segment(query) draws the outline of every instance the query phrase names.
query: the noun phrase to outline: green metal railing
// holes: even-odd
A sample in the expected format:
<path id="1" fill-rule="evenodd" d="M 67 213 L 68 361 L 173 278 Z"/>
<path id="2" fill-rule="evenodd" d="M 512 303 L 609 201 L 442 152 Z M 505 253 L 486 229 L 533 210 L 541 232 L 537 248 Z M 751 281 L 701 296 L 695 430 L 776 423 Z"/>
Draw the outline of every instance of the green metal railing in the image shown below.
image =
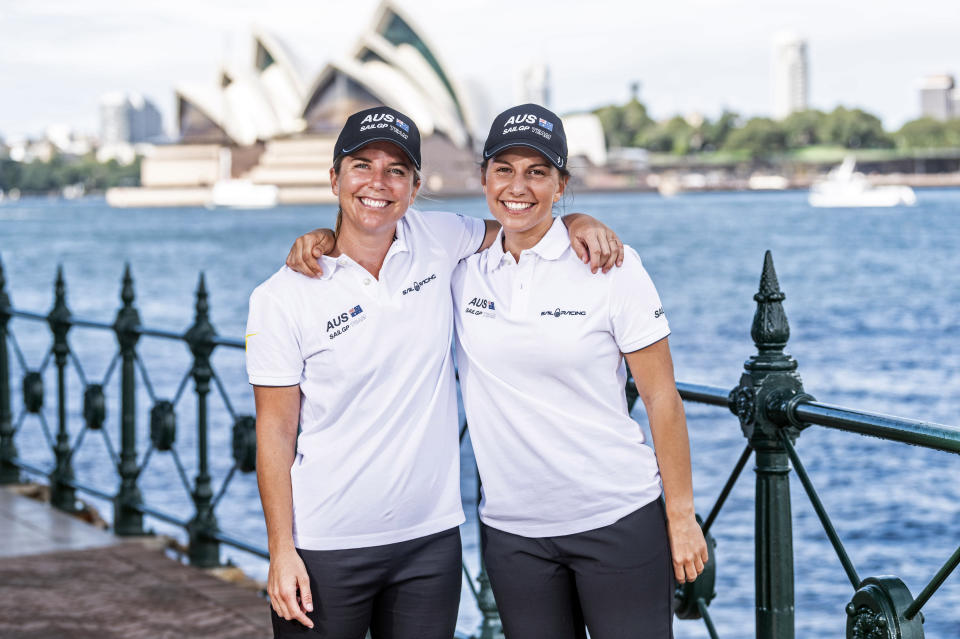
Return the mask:
<path id="1" fill-rule="evenodd" d="M 221 543 L 267 559 L 267 550 L 221 530 L 215 511 L 236 473 L 255 471 L 255 419 L 234 409 L 210 358 L 216 348 L 243 349 L 243 342 L 218 336 L 210 321 L 208 296 L 202 273 L 196 293 L 193 323 L 184 333 L 148 328 L 140 323 L 129 266 L 122 277 L 120 310 L 112 324 L 74 317 L 67 306 L 62 268 L 56 274 L 53 308 L 45 315 L 14 308 L 6 291 L 3 268 L 0 263 L 0 484 L 19 483 L 23 471 L 48 478 L 53 506 L 69 512 L 76 507 L 76 490 L 113 502 L 115 532 L 119 535 L 144 535 L 144 515 L 182 527 L 189 537 L 189 561 L 199 567 L 219 566 Z M 752 456 L 756 470 L 755 541 L 756 637 L 764 639 L 794 638 L 794 575 L 789 474 L 795 471 L 854 591 L 847 605 L 846 636 L 850 639 L 916 639 L 924 636 L 922 608 L 960 562 L 959 547 L 915 599 L 901 580 L 892 576 L 860 578 L 808 475 L 795 445 L 800 433 L 814 425 L 960 454 L 960 429 L 843 408 L 817 402 L 804 391 L 795 360 L 784 352 L 790 331 L 782 305 L 783 298 L 769 251 L 765 256 L 751 334 L 758 351 L 746 361 L 739 384 L 732 389 L 677 382 L 683 400 L 725 408 L 736 414 L 747 443 L 702 525 L 711 555 L 704 572 L 694 583 L 677 586 L 674 601 L 676 615 L 683 619 L 702 619 L 711 638 L 718 636 L 709 612 L 718 571 L 716 547 L 711 531 L 734 485 Z M 193 502 L 193 515 L 188 521 L 146 504 L 137 482 L 154 453 L 170 453 L 182 484 Z M 180 341 L 189 348 L 193 360 L 170 400 L 158 398 L 138 349 L 141 338 Z M 72 460 L 89 432 L 101 434 L 120 481 L 114 494 L 76 480 Z M 90 382 L 67 337 L 73 327 L 114 332 L 117 350 L 101 380 Z M 232 464 L 216 489 L 210 471 L 208 395 L 215 389 L 232 421 Z M 197 472 L 191 483 L 176 449 L 177 407 L 192 379 L 196 398 Z M 473 579 L 464 563 L 464 575 L 482 616 L 478 639 L 501 639 L 503 635 L 492 591 L 481 560 L 479 574 Z M 14 318 L 49 324 L 53 342 L 39 367 L 31 369 L 9 325 Z M 19 457 L 15 437 L 28 417 L 35 417 L 54 456 L 52 468 L 37 467 Z M 72 369 L 83 386 L 83 425 L 71 438 L 67 412 L 68 390 L 67 372 Z M 106 427 L 105 391 L 119 367 L 119 454 Z M 137 380 L 150 398 L 149 441 L 143 453 L 137 443 Z M 56 434 L 51 433 L 44 411 L 44 375 L 52 362 L 57 377 Z M 23 373 L 21 407 L 15 417 L 12 411 L 10 348 Z M 638 398 L 632 379 L 625 389 L 631 409 Z M 463 423 L 459 434 L 462 443 L 468 426 Z"/>

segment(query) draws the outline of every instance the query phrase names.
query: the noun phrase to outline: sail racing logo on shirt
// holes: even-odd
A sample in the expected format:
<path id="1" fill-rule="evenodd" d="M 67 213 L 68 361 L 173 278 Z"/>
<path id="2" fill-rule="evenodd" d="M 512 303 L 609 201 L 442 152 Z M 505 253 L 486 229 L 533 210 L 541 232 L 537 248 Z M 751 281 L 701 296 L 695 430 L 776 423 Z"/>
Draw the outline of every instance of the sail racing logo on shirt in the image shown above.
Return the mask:
<path id="1" fill-rule="evenodd" d="M 486 317 L 489 318 L 496 318 L 496 310 L 494 301 L 478 297 L 473 297 L 467 304 L 464 310 L 468 314 Z"/>
<path id="2" fill-rule="evenodd" d="M 587 313 L 583 310 L 562 310 L 558 308 L 552 310 L 545 310 L 541 312 L 540 316 L 551 316 L 555 317 L 568 316 L 585 316 Z"/>
<path id="3" fill-rule="evenodd" d="M 402 295 L 406 295 L 412 292 L 419 292 L 421 288 L 426 284 L 436 279 L 436 273 L 430 275 L 422 280 L 412 283 L 411 286 L 402 291 Z"/>
<path id="4" fill-rule="evenodd" d="M 338 336 L 344 333 L 353 326 L 363 322 L 366 318 L 360 305 L 357 305 L 352 308 L 336 316 L 328 321 L 326 329 L 328 332 L 329 339 L 333 339 Z"/>

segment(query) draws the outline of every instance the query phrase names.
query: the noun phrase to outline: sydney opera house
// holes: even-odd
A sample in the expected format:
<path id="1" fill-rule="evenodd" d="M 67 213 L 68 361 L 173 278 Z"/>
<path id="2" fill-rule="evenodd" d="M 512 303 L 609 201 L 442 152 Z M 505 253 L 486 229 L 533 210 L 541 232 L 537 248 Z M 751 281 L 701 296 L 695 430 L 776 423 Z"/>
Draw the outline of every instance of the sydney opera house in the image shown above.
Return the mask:
<path id="1" fill-rule="evenodd" d="M 352 48 L 342 58 L 327 63 L 319 72 L 309 73 L 288 46 L 267 32 L 254 32 L 252 58 L 246 68 L 221 68 L 217 84 L 193 89 L 176 90 L 176 113 L 179 136 L 177 144 L 158 146 L 142 163 L 140 188 L 112 189 L 107 198 L 115 206 L 209 205 L 218 189 L 229 199 L 291 203 L 331 202 L 329 175 L 335 138 L 347 115 L 366 107 L 386 103 L 412 116 L 423 135 L 424 177 L 427 190 L 443 193 L 475 193 L 479 190 L 475 146 L 478 131 L 487 125 L 474 111 L 472 98 L 448 70 L 412 20 L 388 0 L 377 8 L 372 20 Z"/>

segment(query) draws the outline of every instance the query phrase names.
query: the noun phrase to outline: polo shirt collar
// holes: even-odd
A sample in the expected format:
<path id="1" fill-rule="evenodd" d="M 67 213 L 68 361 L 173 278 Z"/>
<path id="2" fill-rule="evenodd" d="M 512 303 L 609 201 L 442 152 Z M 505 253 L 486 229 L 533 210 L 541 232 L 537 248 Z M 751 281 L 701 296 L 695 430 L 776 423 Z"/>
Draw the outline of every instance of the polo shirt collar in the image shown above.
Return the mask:
<path id="1" fill-rule="evenodd" d="M 554 260 L 559 259 L 570 245 L 569 234 L 561 218 L 555 217 L 551 226 L 543 237 L 537 244 L 526 251 L 535 254 L 540 258 L 546 260 Z M 503 229 L 501 228 L 491 246 L 487 251 L 486 264 L 486 272 L 492 272 L 508 260 L 513 261 L 512 256 L 504 251 L 503 244 Z"/>
<path id="2" fill-rule="evenodd" d="M 387 258 L 392 254 L 403 252 L 409 252 L 409 247 L 407 243 L 407 238 L 409 231 L 405 218 L 401 218 L 396 227 L 393 243 L 388 251 Z M 335 257 L 324 255 L 320 259 L 323 272 L 318 279 L 325 280 L 330 279 L 338 268 L 344 266 L 354 261 L 346 255 Z M 386 257 L 383 263 L 386 264 Z"/>
<path id="3" fill-rule="evenodd" d="M 332 278 L 334 272 L 345 263 L 341 258 L 348 259 L 346 256 L 342 255 L 338 257 L 331 257 L 323 254 L 320 259 L 320 263 L 323 272 L 318 278 L 322 280 L 328 280 Z"/>

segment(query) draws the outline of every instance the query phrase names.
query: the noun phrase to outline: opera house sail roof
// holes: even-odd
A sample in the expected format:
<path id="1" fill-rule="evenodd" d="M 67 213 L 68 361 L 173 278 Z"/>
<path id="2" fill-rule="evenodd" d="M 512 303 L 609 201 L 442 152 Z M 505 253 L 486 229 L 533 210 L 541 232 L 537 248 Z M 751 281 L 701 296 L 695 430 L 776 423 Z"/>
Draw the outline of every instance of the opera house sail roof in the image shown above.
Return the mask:
<path id="1" fill-rule="evenodd" d="M 478 189 L 473 133 L 479 130 L 471 108 L 478 96 L 466 91 L 415 22 L 390 0 L 378 5 L 371 18 L 350 47 L 343 47 L 341 55 L 303 58 L 275 34 L 263 29 L 253 30 L 249 57 L 242 64 L 223 64 L 210 84 L 175 89 L 179 143 L 158 147 L 141 163 L 141 188 L 121 188 L 108 192 L 108 201 L 115 206 L 184 205 L 209 204 L 213 184 L 226 180 L 244 180 L 254 185 L 272 185 L 279 189 L 279 202 L 299 203 L 331 201 L 329 173 L 333 142 L 347 115 L 361 109 L 385 103 L 407 114 L 417 123 L 423 139 L 425 184 L 429 190 L 462 193 Z"/>
<path id="2" fill-rule="evenodd" d="M 381 4 L 351 51 L 341 58 L 327 62 L 318 74 L 309 77 L 295 54 L 275 35 L 262 30 L 255 32 L 252 59 L 246 68 L 221 69 L 219 84 L 208 86 L 181 88 L 176 91 L 178 124 L 182 143 L 222 143 L 242 146 L 303 132 L 324 134 L 339 130 L 346 116 L 359 109 L 386 103 L 411 115 L 426 136 L 439 132 L 460 148 L 469 148 L 474 124 L 463 92 L 411 19 L 390 1 Z"/>

